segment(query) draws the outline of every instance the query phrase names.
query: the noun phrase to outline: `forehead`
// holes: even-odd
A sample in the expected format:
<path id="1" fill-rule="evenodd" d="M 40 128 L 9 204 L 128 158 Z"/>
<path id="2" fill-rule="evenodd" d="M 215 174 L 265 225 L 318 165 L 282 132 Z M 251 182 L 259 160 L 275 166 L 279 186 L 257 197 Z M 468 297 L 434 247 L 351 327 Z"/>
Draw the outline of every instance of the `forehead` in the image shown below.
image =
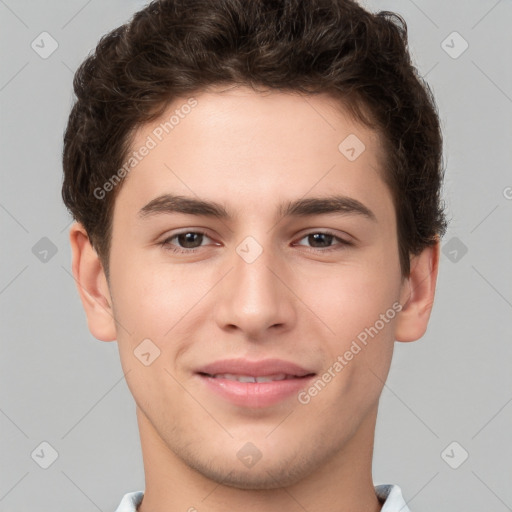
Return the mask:
<path id="1" fill-rule="evenodd" d="M 354 120 L 341 103 L 327 94 L 309 95 L 277 91 L 258 92 L 245 87 L 218 89 L 175 99 L 159 119 L 138 128 L 132 139 L 130 155 L 137 154 L 137 160 L 126 176 L 116 202 L 128 201 L 135 208 L 165 192 L 211 199 L 222 203 L 231 202 L 231 211 L 245 211 L 252 206 L 270 206 L 270 201 L 308 196 L 309 191 L 315 195 L 337 192 L 356 197 L 363 202 L 372 193 L 387 193 L 382 177 L 384 152 L 378 134 Z"/>

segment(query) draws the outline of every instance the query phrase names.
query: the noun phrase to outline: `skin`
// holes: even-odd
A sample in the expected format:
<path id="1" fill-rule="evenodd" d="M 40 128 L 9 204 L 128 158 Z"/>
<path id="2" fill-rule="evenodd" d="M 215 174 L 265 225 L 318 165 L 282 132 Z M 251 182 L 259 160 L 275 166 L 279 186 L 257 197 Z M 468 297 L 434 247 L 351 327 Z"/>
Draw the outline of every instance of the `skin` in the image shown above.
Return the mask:
<path id="1" fill-rule="evenodd" d="M 389 189 L 382 179 L 383 152 L 378 135 L 354 121 L 342 107 L 327 95 L 306 96 L 273 91 L 264 93 L 241 87 L 196 94 L 197 106 L 130 172 L 122 185 L 114 209 L 109 282 L 82 225 L 75 223 L 69 231 L 73 254 L 72 267 L 92 335 L 103 341 L 117 340 L 123 370 L 136 403 L 146 478 L 145 494 L 140 512 L 207 511 L 378 511 L 382 507 L 374 493 L 371 468 L 378 400 L 389 370 L 395 340 L 405 342 L 419 339 L 425 332 L 433 304 L 439 257 L 439 243 L 411 259 L 411 275 L 401 278 L 395 212 Z M 258 409 L 236 406 L 209 390 L 194 372 L 199 366 L 232 356 L 250 359 L 278 358 L 291 361 L 321 375 L 349 348 L 353 340 L 398 301 L 403 308 L 308 404 L 301 404 L 295 395 L 273 406 Z M 308 197 L 325 197 L 335 193 L 357 199 L 375 214 L 375 221 L 359 214 L 321 214 L 280 219 L 277 214 L 280 203 Z M 164 192 L 219 202 L 234 216 L 230 220 L 172 212 L 138 218 L 139 209 Z M 140 148 L 158 125 L 187 99 L 173 101 L 163 119 L 137 129 L 131 147 Z M 337 147 L 351 133 L 366 145 L 358 159 L 350 162 Z M 134 350 L 147 337 L 160 349 L 160 355 L 147 367 L 134 354 Z M 247 236 L 253 237 L 264 251 L 249 264 L 235 250 Z M 257 447 L 262 458 L 249 469 L 236 456 L 248 441 Z M 159 244 L 180 231 L 208 233 L 189 246 L 175 236 L 166 247 Z M 335 238 L 316 241 L 307 235 L 328 230 L 351 246 Z M 168 247 L 196 247 L 194 254 L 173 254 Z"/>

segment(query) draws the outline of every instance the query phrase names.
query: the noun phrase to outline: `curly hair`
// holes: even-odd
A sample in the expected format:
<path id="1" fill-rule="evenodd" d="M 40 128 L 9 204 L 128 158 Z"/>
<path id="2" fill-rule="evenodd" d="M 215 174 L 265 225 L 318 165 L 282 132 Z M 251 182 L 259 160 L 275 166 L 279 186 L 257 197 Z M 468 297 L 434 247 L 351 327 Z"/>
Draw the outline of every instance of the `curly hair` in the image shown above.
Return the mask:
<path id="1" fill-rule="evenodd" d="M 436 243 L 445 233 L 447 225 L 440 196 L 444 170 L 442 164 L 442 138 L 437 107 L 431 90 L 412 64 L 408 49 L 407 24 L 398 14 L 386 11 L 371 14 L 352 0 L 155 0 L 134 15 L 131 20 L 102 37 L 94 50 L 77 69 L 73 84 L 76 97 L 64 135 L 62 198 L 72 217 L 83 225 L 108 277 L 114 202 L 120 185 L 100 199 L 94 191 L 103 186 L 122 165 L 129 151 L 133 133 L 140 125 L 158 118 L 175 98 L 205 91 L 218 84 L 251 86 L 310 94 L 327 93 L 339 101 L 357 120 L 378 133 L 385 149 L 383 176 L 392 196 L 397 218 L 398 245 L 402 276 L 410 275 L 409 257 Z"/>

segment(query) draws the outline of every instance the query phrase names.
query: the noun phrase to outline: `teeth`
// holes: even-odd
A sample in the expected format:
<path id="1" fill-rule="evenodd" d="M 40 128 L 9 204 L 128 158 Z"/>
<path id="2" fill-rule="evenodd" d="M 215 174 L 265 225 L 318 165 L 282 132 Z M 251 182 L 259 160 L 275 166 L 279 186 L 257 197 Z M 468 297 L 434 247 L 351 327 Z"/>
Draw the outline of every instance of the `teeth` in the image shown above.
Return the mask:
<path id="1" fill-rule="evenodd" d="M 211 377 L 237 381 L 245 383 L 257 383 L 277 381 L 294 378 L 295 377 L 282 373 L 278 374 L 266 376 L 257 376 L 259 377 L 241 375 L 229 374 L 216 374 Z"/>

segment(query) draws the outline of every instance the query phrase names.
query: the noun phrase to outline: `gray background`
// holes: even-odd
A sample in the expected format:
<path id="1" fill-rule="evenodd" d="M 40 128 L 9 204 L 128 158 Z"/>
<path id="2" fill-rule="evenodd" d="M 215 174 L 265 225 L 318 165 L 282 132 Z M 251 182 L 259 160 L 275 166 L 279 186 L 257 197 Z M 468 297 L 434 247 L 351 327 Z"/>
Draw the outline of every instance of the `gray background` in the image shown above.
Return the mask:
<path id="1" fill-rule="evenodd" d="M 72 73 L 102 35 L 127 20 L 145 2 L 133 0 L 85 0 L 52 1 L 0 0 L 0 50 L 1 168 L 0 211 L 3 261 L 0 267 L 0 299 L 2 324 L 0 410 L 1 446 L 0 511 L 114 511 L 124 493 L 144 488 L 143 470 L 133 401 L 123 378 L 115 343 L 100 343 L 90 335 L 71 273 L 68 229 L 71 219 L 60 200 L 62 135 L 72 102 Z M 510 0 L 453 1 L 371 0 L 364 4 L 372 10 L 391 10 L 402 14 L 409 26 L 411 52 L 422 75 L 426 76 L 437 98 L 444 130 L 446 169 L 445 197 L 451 224 L 445 238 L 435 305 L 427 334 L 418 342 L 396 345 L 395 358 L 381 400 L 374 460 L 374 482 L 399 484 L 412 511 L 512 511 L 512 374 L 511 370 L 512 246 L 512 121 L 512 4 Z M 59 43 L 54 53 L 44 60 L 30 45 L 45 30 Z M 51 449 L 39 446 L 44 440 L 54 448 L 59 456 L 47 470 L 39 466 L 51 463 Z M 470 46 L 459 56 L 465 42 L 452 32 L 457 31 Z"/>

